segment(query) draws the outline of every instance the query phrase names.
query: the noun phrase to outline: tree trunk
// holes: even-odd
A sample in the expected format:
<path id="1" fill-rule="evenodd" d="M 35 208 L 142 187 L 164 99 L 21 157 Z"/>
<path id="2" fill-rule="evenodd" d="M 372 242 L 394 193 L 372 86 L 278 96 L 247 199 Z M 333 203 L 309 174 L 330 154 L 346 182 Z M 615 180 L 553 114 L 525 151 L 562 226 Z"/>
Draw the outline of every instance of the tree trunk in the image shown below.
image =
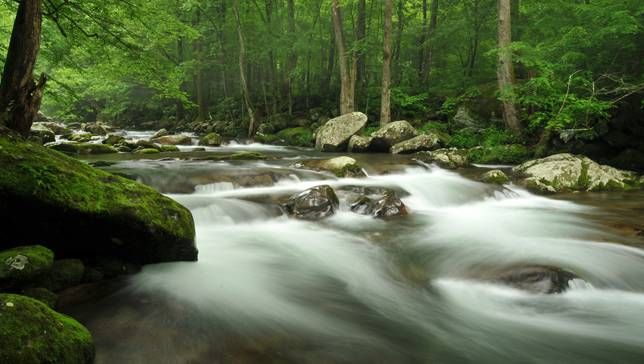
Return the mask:
<path id="1" fill-rule="evenodd" d="M 45 74 L 41 75 L 38 81 L 34 80 L 33 74 L 40 46 L 40 37 L 42 25 L 42 0 L 21 0 L 17 11 L 0 86 L 0 124 L 17 131 L 24 135 L 28 135 L 32 124 L 39 110 L 46 81 Z"/>
<path id="2" fill-rule="evenodd" d="M 255 116 L 252 104 L 250 98 L 245 69 L 245 45 L 240 16 L 239 13 L 239 9 L 238 0 L 234 0 L 233 5 L 233 9 L 236 20 L 239 46 L 239 60 L 240 80 L 242 91 L 244 104 L 245 104 L 250 119 L 248 133 L 248 138 L 253 138 L 256 131 L 256 127 Z"/>
<path id="3" fill-rule="evenodd" d="M 341 10 L 339 4 L 339 0 L 332 0 L 332 11 L 333 25 L 340 69 L 341 83 L 340 108 L 340 113 L 345 114 L 353 112 L 355 109 L 355 71 L 357 67 L 356 57 L 353 57 L 352 67 L 349 66 L 349 55 L 346 49 L 346 45 L 343 30 Z"/>
<path id="4" fill-rule="evenodd" d="M 503 112 L 503 119 L 510 130 L 516 135 L 520 135 L 522 130 L 521 124 L 518 119 L 516 107 L 514 101 L 514 78 L 512 60 L 512 55 L 510 47 L 512 39 L 511 34 L 511 0 L 498 0 L 499 13 L 498 22 L 498 49 L 499 47 L 497 75 L 499 89 L 501 93 L 501 97 Z"/>
<path id="5" fill-rule="evenodd" d="M 176 106 L 176 122 L 177 124 L 182 121 L 185 117 L 185 108 L 182 100 L 180 99 L 175 100 Z M 185 60 L 184 57 L 184 53 L 183 38 L 180 37 L 177 41 L 177 61 L 179 65 L 182 65 Z M 179 85 L 180 91 L 183 91 L 183 82 Z"/>
<path id="6" fill-rule="evenodd" d="M 297 54 L 295 51 L 293 46 L 289 53 L 287 61 L 287 87 L 288 105 L 288 109 L 289 115 L 293 115 L 293 86 L 294 72 L 297 65 Z M 295 7 L 294 0 L 287 0 L 288 24 L 288 31 L 293 40 L 294 40 L 296 36 L 295 17 Z"/>
<path id="7" fill-rule="evenodd" d="M 402 51 L 402 39 L 404 32 L 404 23 L 405 19 L 404 15 L 404 10 L 405 0 L 399 0 L 397 4 L 397 31 L 395 44 L 395 48 L 393 52 L 393 57 L 394 71 L 394 84 L 399 84 L 402 80 L 402 73 L 401 60 L 400 62 Z"/>
<path id="8" fill-rule="evenodd" d="M 204 121 L 208 119 L 208 109 L 204 87 L 203 62 L 204 64 L 202 37 L 194 40 L 193 47 L 193 51 L 196 62 L 196 66 L 194 78 L 195 92 L 196 92 L 198 113 L 197 121 Z M 201 15 L 199 11 L 197 11 L 192 25 L 198 26 L 201 21 Z"/>
<path id="9" fill-rule="evenodd" d="M 393 0 L 385 0 L 384 21 L 383 52 L 382 84 L 381 97 L 381 108 L 380 123 L 382 127 L 391 121 L 390 102 L 391 65 L 392 55 L 392 24 Z"/>
<path id="10" fill-rule="evenodd" d="M 356 30 L 355 34 L 358 45 L 358 50 L 356 55 L 357 69 L 356 78 L 359 89 L 358 93 L 361 98 L 364 94 L 366 86 L 366 73 L 365 50 L 366 44 L 364 44 L 366 35 L 366 0 L 358 0 L 358 10 Z"/>

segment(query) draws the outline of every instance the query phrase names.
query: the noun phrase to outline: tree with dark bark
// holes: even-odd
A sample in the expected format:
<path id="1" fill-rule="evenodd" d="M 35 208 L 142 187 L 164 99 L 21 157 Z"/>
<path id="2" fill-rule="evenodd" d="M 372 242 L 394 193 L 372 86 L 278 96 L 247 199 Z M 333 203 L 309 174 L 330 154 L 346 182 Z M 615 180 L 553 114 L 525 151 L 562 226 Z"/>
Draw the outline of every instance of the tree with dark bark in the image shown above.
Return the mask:
<path id="1" fill-rule="evenodd" d="M 245 68 L 245 60 L 246 54 L 245 43 L 239 11 L 239 4 L 238 0 L 234 0 L 233 5 L 233 11 L 236 19 L 239 48 L 239 57 L 238 59 L 243 100 L 248 113 L 249 119 L 248 137 L 253 138 L 257 129 L 254 111 L 250 97 Z"/>
<path id="2" fill-rule="evenodd" d="M 0 124 L 19 132 L 24 135 L 28 134 L 40 107 L 44 87 L 47 79 L 44 74 L 36 81 L 33 74 L 40 46 L 40 40 L 42 25 L 42 0 L 21 0 L 17 11 L 0 86 Z"/>
<path id="3" fill-rule="evenodd" d="M 346 114 L 354 111 L 355 107 L 355 90 L 357 67 L 357 58 L 355 54 L 351 55 L 347 49 L 343 28 L 341 8 L 339 4 L 340 0 L 332 0 L 332 9 L 333 27 L 334 31 L 340 71 L 341 82 L 340 111 L 341 114 Z"/>
<path id="4" fill-rule="evenodd" d="M 521 135 L 522 128 L 518 118 L 514 97 L 514 75 L 512 61 L 512 51 L 510 47 L 512 42 L 511 9 L 511 0 L 499 0 L 498 5 L 498 9 L 499 13 L 498 18 L 498 63 L 497 74 L 498 84 L 501 95 L 503 114 L 503 119 L 510 130 L 516 135 Z"/>
<path id="5" fill-rule="evenodd" d="M 391 121 L 391 113 L 390 106 L 391 92 L 390 88 L 391 80 L 392 43 L 392 24 L 393 0 L 385 0 L 384 8 L 384 24 L 383 47 L 382 85 L 381 96 L 381 106 L 380 123 L 382 127 Z"/>

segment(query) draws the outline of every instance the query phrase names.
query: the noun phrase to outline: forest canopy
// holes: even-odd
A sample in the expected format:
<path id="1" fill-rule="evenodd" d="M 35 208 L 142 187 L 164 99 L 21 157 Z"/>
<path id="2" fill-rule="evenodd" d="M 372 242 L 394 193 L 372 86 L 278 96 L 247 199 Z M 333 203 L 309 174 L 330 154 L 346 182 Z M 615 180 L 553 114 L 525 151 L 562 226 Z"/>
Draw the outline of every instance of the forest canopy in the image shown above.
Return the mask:
<path id="1" fill-rule="evenodd" d="M 70 121 L 104 121 L 127 124 L 161 120 L 246 120 L 251 112 L 261 121 L 279 113 L 298 114 L 319 107 L 338 115 L 341 85 L 337 45 L 330 0 L 213 0 L 209 1 L 141 0 L 44 0 L 42 42 L 36 72 L 49 75 L 42 108 L 47 115 Z M 497 85 L 498 0 L 395 0 L 392 13 L 391 96 L 392 117 L 430 120 L 452 117 L 459 105 L 468 104 L 479 116 L 501 123 L 499 101 L 510 97 L 516 104 L 520 120 L 529 134 L 544 129 L 586 128 L 611 117 L 624 102 L 641 110 L 644 79 L 642 72 L 644 3 L 636 0 L 524 0 L 511 2 L 512 42 L 509 48 L 516 85 L 508 92 Z M 350 61 L 355 60 L 355 109 L 377 120 L 380 115 L 385 1 L 340 0 L 342 31 Z M 16 1 L 2 1 L 0 53 L 6 54 L 17 5 Z M 240 62 L 247 80 L 240 83 Z"/>

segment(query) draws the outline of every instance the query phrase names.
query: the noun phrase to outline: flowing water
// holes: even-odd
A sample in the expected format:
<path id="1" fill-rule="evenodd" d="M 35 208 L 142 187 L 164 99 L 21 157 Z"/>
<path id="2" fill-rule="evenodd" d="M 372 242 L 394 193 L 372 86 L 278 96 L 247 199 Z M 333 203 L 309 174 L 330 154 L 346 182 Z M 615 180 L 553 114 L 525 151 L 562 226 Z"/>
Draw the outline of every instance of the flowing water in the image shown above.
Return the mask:
<path id="1" fill-rule="evenodd" d="M 177 160 L 123 160 L 109 169 L 135 177 L 172 197 L 192 210 L 196 225 L 199 262 L 150 265 L 130 278 L 117 292 L 101 300 L 66 308 L 90 328 L 97 344 L 97 363 L 241 363 L 266 362 L 317 363 L 638 363 L 644 361 L 644 241 L 640 234 L 644 205 L 644 193 L 573 195 L 553 199 L 535 196 L 515 186 L 495 187 L 473 181 L 469 176 L 482 173 L 479 169 L 456 173 L 383 155 L 362 157 L 370 177 L 363 179 L 337 179 L 323 174 L 290 168 L 288 164 L 303 156 L 315 156 L 314 152 L 253 145 L 253 149 L 284 157 L 274 161 L 232 163 Z M 524 265 L 554 266 L 573 272 L 579 276 L 565 293 L 549 295 L 529 293 L 483 279 L 489 270 Z M 318 222 L 296 221 L 282 216 L 276 204 L 286 196 L 320 184 L 330 184 L 340 193 L 341 209 L 334 217 Z M 347 202 L 355 191 L 381 187 L 397 190 L 412 213 L 407 217 L 381 220 L 350 213 Z M 231 151 L 249 148 L 239 145 L 221 149 Z"/>

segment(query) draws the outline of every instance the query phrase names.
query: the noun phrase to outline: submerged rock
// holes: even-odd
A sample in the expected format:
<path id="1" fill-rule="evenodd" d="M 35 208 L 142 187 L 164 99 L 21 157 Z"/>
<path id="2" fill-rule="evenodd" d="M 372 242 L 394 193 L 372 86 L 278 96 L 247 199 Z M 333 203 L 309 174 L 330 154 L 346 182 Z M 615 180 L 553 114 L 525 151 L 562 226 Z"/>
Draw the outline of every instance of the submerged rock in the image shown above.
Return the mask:
<path id="1" fill-rule="evenodd" d="M 387 218 L 399 216 L 403 216 L 408 215 L 408 211 L 406 207 L 402 201 L 398 198 L 396 194 L 392 192 L 387 192 L 382 198 L 375 203 L 373 214 L 375 217 L 382 218 Z"/>
<path id="2" fill-rule="evenodd" d="M 79 323 L 71 318 L 53 311 L 45 304 L 34 299 L 23 296 L 11 294 L 0 294 L 0 363 L 54 363 L 79 364 L 92 363 L 94 359 L 94 346 L 91 335 L 87 329 Z"/>
<path id="3" fill-rule="evenodd" d="M 440 149 L 435 151 L 425 152 L 420 152 L 414 155 L 421 161 L 427 163 L 435 163 L 441 167 L 449 169 L 467 168 L 470 164 L 467 150 L 452 148 L 449 149 Z"/>
<path id="4" fill-rule="evenodd" d="M 392 146 L 407 140 L 417 137 L 419 134 L 417 130 L 407 121 L 402 120 L 389 123 L 379 129 L 371 134 L 372 140 L 369 148 L 380 152 L 389 152 Z"/>
<path id="5" fill-rule="evenodd" d="M 222 138 L 219 134 L 212 132 L 214 133 L 210 133 L 200 139 L 199 145 L 204 146 L 219 147 L 222 143 Z"/>
<path id="6" fill-rule="evenodd" d="M 343 178 L 366 177 L 366 175 L 361 167 L 355 159 L 345 156 L 324 160 L 313 160 L 301 161 L 293 165 L 297 168 L 306 168 L 318 171 L 327 171 L 333 173 L 335 176 Z"/>
<path id="7" fill-rule="evenodd" d="M 572 273 L 555 267 L 543 266 L 527 266 L 523 267 L 515 267 L 500 271 L 494 272 L 492 280 L 515 288 L 533 293 L 544 294 L 554 294 L 561 293 L 570 288 L 570 282 L 574 279 L 579 279 L 579 277 Z"/>
<path id="8" fill-rule="evenodd" d="M 339 206 L 339 200 L 333 189 L 326 184 L 321 186 L 317 186 L 297 194 L 291 196 L 283 206 L 288 215 L 298 219 L 309 220 L 319 220 L 334 215 Z"/>
<path id="9" fill-rule="evenodd" d="M 441 138 L 436 134 L 432 133 L 428 133 L 413 138 L 396 144 L 391 147 L 391 154 L 412 154 L 417 152 L 426 151 L 431 151 L 439 148 L 441 144 Z"/>
<path id="10" fill-rule="evenodd" d="M 503 171 L 499 170 L 490 170 L 482 175 L 479 179 L 482 182 L 486 183 L 502 185 L 508 182 L 509 182 L 509 178 Z"/>
<path id="11" fill-rule="evenodd" d="M 17 241 L 38 241 L 59 255 L 82 257 L 101 255 L 118 257 L 137 263 L 147 263 L 184 260 L 197 260 L 197 251 L 194 244 L 194 225 L 191 213 L 184 207 L 147 186 L 94 168 L 82 162 L 38 145 L 0 136 L 0 165 L 4 166 L 0 178 L 0 219 L 3 223 L 3 233 L 0 237 L 0 248 L 9 248 Z M 27 221 L 29 228 L 25 228 Z"/>
<path id="12" fill-rule="evenodd" d="M 640 187 L 638 176 L 634 173 L 599 164 L 586 157 L 569 154 L 558 154 L 544 158 L 530 161 L 513 168 L 514 176 L 518 181 L 532 191 L 542 193 L 551 193 L 571 191 L 590 191 L 623 190 Z"/>
<path id="13" fill-rule="evenodd" d="M 360 131 L 366 124 L 368 119 L 365 114 L 358 112 L 353 112 L 330 120 L 319 129 L 318 130 L 316 136 L 316 144 L 315 146 L 317 150 L 327 152 L 340 152 L 346 150 L 349 139 Z"/>
<path id="14" fill-rule="evenodd" d="M 366 196 L 360 196 L 350 203 L 350 210 L 355 213 L 362 215 L 373 215 L 374 210 L 376 205 L 375 201 L 370 198 Z"/>
<path id="15" fill-rule="evenodd" d="M 33 282 L 49 271 L 52 267 L 54 259 L 54 255 L 52 251 L 42 246 L 23 246 L 0 251 L 0 289 L 5 289 L 15 287 Z"/>

